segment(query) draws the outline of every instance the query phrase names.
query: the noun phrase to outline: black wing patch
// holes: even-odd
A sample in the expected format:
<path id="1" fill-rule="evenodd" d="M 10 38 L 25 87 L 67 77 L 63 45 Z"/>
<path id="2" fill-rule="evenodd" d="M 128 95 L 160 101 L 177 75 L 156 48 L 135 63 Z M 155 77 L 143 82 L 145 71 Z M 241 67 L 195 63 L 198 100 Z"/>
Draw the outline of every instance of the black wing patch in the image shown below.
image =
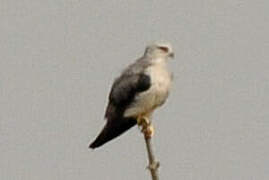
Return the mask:
<path id="1" fill-rule="evenodd" d="M 150 78 L 148 75 L 142 74 L 139 74 L 135 75 L 129 75 L 121 77 L 115 81 L 110 94 L 109 99 L 112 103 L 118 106 L 126 106 L 130 104 L 133 101 L 136 94 L 141 92 L 145 91 L 150 88 Z"/>

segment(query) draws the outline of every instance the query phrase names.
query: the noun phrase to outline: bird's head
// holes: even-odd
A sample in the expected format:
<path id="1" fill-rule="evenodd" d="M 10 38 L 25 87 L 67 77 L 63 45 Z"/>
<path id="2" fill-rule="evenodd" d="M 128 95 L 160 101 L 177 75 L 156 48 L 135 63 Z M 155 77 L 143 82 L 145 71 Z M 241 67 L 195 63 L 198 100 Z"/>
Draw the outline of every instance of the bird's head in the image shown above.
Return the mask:
<path id="1" fill-rule="evenodd" d="M 166 59 L 170 58 L 174 58 L 174 54 L 171 44 L 166 42 L 156 42 L 147 46 L 145 52 L 145 56 L 147 56 L 153 58 L 162 58 Z"/>

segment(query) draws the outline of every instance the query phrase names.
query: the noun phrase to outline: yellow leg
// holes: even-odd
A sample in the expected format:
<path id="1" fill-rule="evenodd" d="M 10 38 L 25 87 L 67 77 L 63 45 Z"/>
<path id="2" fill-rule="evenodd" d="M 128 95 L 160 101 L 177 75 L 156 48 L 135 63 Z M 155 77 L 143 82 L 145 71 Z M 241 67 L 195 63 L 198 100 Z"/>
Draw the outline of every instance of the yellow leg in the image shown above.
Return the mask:
<path id="1" fill-rule="evenodd" d="M 149 124 L 146 129 L 144 133 L 145 133 L 147 138 L 152 138 L 154 134 L 154 128 L 152 124 Z"/>
<path id="2" fill-rule="evenodd" d="M 143 122 L 143 116 L 138 116 L 137 118 L 137 122 L 138 126 L 142 126 Z"/>
<path id="3" fill-rule="evenodd" d="M 143 132 L 147 138 L 151 138 L 154 134 L 154 128 L 150 121 L 148 117 L 144 116 L 139 116 L 141 117 L 138 117 L 137 121 L 139 126 L 141 126 L 141 132 Z"/>

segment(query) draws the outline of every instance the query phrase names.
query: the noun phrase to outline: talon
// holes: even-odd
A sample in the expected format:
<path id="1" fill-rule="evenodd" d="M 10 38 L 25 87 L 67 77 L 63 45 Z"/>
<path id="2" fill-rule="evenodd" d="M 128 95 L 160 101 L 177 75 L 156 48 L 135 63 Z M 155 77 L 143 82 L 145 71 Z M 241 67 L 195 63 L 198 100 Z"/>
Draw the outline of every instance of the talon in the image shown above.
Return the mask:
<path id="1" fill-rule="evenodd" d="M 150 122 L 149 118 L 145 117 L 143 119 L 145 124 L 148 125 L 150 125 L 151 122 Z"/>
<path id="2" fill-rule="evenodd" d="M 142 127 L 141 128 L 141 132 L 145 134 L 146 138 L 151 138 L 154 134 L 154 128 L 151 123 L 149 118 L 148 118 L 144 116 L 140 116 L 137 118 L 137 122 L 138 126 Z"/>
<path id="3" fill-rule="evenodd" d="M 148 125 L 143 129 L 142 130 L 146 137 L 147 138 L 152 138 L 154 134 L 154 127 L 150 124 Z"/>
<path id="4" fill-rule="evenodd" d="M 140 116 L 137 118 L 137 122 L 138 126 L 145 126 L 149 124 L 150 124 L 150 120 L 146 117 L 144 116 Z"/>

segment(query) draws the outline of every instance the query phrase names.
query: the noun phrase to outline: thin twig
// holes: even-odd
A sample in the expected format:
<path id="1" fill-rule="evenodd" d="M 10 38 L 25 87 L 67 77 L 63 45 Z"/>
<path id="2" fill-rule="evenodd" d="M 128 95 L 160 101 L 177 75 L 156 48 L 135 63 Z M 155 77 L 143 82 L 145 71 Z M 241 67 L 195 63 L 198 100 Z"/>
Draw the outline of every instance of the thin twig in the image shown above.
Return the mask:
<path id="1" fill-rule="evenodd" d="M 153 153 L 152 147 L 151 138 L 147 138 L 145 134 L 144 135 L 144 136 L 146 144 L 148 154 L 149 162 L 148 168 L 150 171 L 152 176 L 152 180 L 159 180 L 158 171 L 159 166 L 159 162 L 156 161 Z"/>
<path id="2" fill-rule="evenodd" d="M 160 164 L 159 162 L 155 160 L 155 157 L 153 152 L 151 140 L 152 134 L 152 129 L 151 125 L 147 119 L 144 119 L 142 123 L 142 132 L 143 132 L 146 145 L 148 155 L 149 163 L 148 167 L 146 168 L 150 170 L 152 178 L 152 180 L 159 180 L 158 171 L 158 167 L 159 169 Z"/>

